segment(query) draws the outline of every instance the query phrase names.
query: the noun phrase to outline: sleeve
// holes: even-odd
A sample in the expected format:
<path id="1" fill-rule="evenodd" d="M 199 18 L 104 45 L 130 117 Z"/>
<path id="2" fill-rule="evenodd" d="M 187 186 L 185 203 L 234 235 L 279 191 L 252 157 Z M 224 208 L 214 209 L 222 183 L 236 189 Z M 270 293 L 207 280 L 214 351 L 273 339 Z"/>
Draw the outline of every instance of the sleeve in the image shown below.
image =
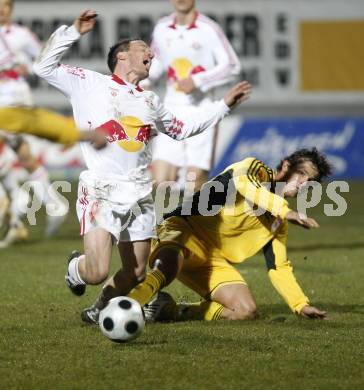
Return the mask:
<path id="1" fill-rule="evenodd" d="M 25 29 L 26 39 L 26 45 L 24 45 L 24 49 L 29 57 L 33 60 L 39 56 L 42 47 L 40 42 L 34 33 L 27 29 Z"/>
<path id="2" fill-rule="evenodd" d="M 196 113 L 186 111 L 183 118 L 179 118 L 165 108 L 165 106 L 161 103 L 159 98 L 154 93 L 154 103 L 157 117 L 156 124 L 158 130 L 163 133 L 176 140 L 181 140 L 198 134 L 209 128 L 214 126 L 228 114 L 230 110 L 223 100 L 218 101 L 207 104 Z"/>
<path id="3" fill-rule="evenodd" d="M 149 71 L 149 75 L 147 79 L 143 80 L 139 83 L 142 88 L 150 89 L 151 85 L 157 82 L 161 78 L 165 71 L 161 55 L 162 55 L 162 51 L 160 48 L 160 43 L 158 40 L 159 33 L 158 35 L 159 26 L 157 25 L 154 30 L 152 34 L 151 48 L 154 54 L 153 61 L 152 59 L 152 64 Z"/>
<path id="4" fill-rule="evenodd" d="M 294 313 L 299 313 L 303 307 L 309 304 L 309 301 L 303 292 L 294 275 L 292 266 L 287 257 L 285 240 L 276 238 L 275 238 L 265 245 L 263 249 L 268 270 L 268 274 L 272 284 Z"/>
<path id="5" fill-rule="evenodd" d="M 4 70 L 9 69 L 13 66 L 15 62 L 14 55 L 10 50 L 5 39 L 2 32 L 0 30 L 0 71 Z"/>
<path id="6" fill-rule="evenodd" d="M 193 81 L 197 88 L 199 88 L 203 93 L 213 88 L 225 84 L 231 80 L 240 73 L 241 67 L 240 62 L 237 56 L 221 28 L 213 22 L 211 30 L 211 34 L 209 38 L 210 45 L 215 63 L 214 67 L 206 71 L 198 73 L 192 76 Z"/>
<path id="7" fill-rule="evenodd" d="M 290 210 L 288 203 L 284 198 L 271 192 L 262 185 L 260 176 L 269 177 L 273 174 L 271 170 L 265 166 L 262 162 L 254 158 L 244 160 L 245 164 L 243 168 L 236 168 L 234 174 L 234 181 L 237 191 L 247 200 L 255 205 L 271 213 L 275 217 L 279 217 L 283 219 Z"/>
<path id="8" fill-rule="evenodd" d="M 163 74 L 165 70 L 163 64 L 161 45 L 160 40 L 159 42 L 158 37 L 159 35 L 163 36 L 160 34 L 158 34 L 159 28 L 158 24 L 153 32 L 151 46 L 151 48 L 154 54 L 154 59 L 153 57 L 152 63 L 149 74 L 149 78 L 152 82 L 156 82 Z"/>
<path id="9" fill-rule="evenodd" d="M 41 45 L 38 39 L 29 29 L 25 27 L 21 27 L 21 37 L 22 45 L 21 49 L 16 55 L 15 65 L 20 64 L 26 66 L 28 74 L 32 74 L 33 70 L 32 68 L 34 60 L 38 57 L 41 50 Z"/>
<path id="10" fill-rule="evenodd" d="M 33 67 L 34 73 L 36 74 L 58 89 L 69 98 L 70 98 L 75 91 L 85 87 L 86 72 L 82 68 L 59 64 L 60 59 L 68 48 L 76 41 L 80 38 L 80 35 L 74 26 L 68 27 L 64 25 L 59 28 L 55 31 L 47 42 L 36 61 Z"/>

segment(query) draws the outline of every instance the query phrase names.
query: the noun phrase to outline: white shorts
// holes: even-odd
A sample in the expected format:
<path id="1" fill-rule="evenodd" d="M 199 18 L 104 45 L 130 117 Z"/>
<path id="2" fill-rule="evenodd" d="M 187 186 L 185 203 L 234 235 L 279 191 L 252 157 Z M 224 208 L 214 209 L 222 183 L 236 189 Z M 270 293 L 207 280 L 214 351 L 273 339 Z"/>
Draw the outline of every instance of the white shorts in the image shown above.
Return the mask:
<path id="1" fill-rule="evenodd" d="M 78 197 L 76 205 L 77 214 L 80 222 L 80 234 L 84 235 L 94 228 L 101 228 L 111 233 L 117 242 L 121 241 L 128 242 L 143 240 L 156 237 L 155 228 L 156 223 L 155 218 L 154 203 L 151 193 L 151 183 L 145 183 L 142 184 L 129 181 L 111 179 L 111 177 L 99 178 L 89 171 L 81 172 L 78 189 Z"/>
<path id="2" fill-rule="evenodd" d="M 153 142 L 153 161 L 160 160 L 165 161 L 177 167 L 196 167 L 207 171 L 211 170 L 216 133 L 216 128 L 209 128 L 202 133 L 191 137 L 181 141 L 177 141 L 160 132 Z M 177 107 L 169 108 L 175 114 L 183 119 L 184 112 L 193 110 L 197 112 L 199 111 L 199 107 L 187 106 Z"/>

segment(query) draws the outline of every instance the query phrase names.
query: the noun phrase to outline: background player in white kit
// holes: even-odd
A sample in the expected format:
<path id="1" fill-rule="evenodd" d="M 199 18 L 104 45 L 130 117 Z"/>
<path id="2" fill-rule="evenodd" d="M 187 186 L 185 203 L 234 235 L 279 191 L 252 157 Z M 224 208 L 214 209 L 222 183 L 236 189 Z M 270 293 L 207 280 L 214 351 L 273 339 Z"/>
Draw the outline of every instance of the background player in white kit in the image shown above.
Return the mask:
<path id="1" fill-rule="evenodd" d="M 211 92 L 213 88 L 231 81 L 240 71 L 240 63 L 233 49 L 219 26 L 213 20 L 195 10 L 195 0 L 171 0 L 176 12 L 159 20 L 154 29 L 151 46 L 155 54 L 148 81 L 154 82 L 165 74 L 167 81 L 164 103 L 166 107 L 180 116 L 192 110 L 196 112 L 211 101 Z M 209 172 L 212 167 L 215 140 L 217 135 L 217 129 L 212 127 L 206 131 L 192 139 L 188 139 L 182 142 L 177 142 L 161 134 L 154 140 L 153 159 L 153 174 L 157 184 L 167 181 L 176 181 L 179 169 L 183 167 L 187 172 L 182 169 L 179 173 L 186 173 L 188 177 L 187 186 L 195 185 L 194 191 L 199 190 L 202 184 L 207 181 Z M 195 177 L 195 183 L 189 181 Z"/>
<path id="2" fill-rule="evenodd" d="M 101 127 L 108 135 L 109 144 L 100 152 L 85 144 L 81 145 L 87 168 L 80 176 L 77 210 L 84 242 L 85 254 L 73 253 L 70 258 L 66 279 L 67 284 L 76 295 L 83 295 L 86 284 L 100 284 L 108 276 L 113 240 L 117 242 L 123 265 L 122 270 L 118 271 L 103 290 L 100 302 L 104 302 L 116 295 L 124 295 L 141 280 L 145 278 L 145 269 L 150 250 L 150 239 L 155 236 L 154 228 L 155 222 L 154 207 L 151 195 L 152 183 L 146 171 L 151 161 L 150 140 L 160 131 L 176 139 L 182 139 L 200 132 L 214 125 L 229 112 L 231 107 L 247 99 L 252 91 L 247 81 L 236 84 L 225 96 L 224 100 L 212 103 L 197 115 L 189 115 L 179 118 L 164 108 L 159 99 L 153 92 L 144 90 L 138 86 L 139 81 L 148 77 L 153 53 L 142 40 L 127 40 L 119 42 L 109 50 L 108 65 L 113 75 L 109 76 L 81 68 L 59 64 L 62 55 L 77 40 L 93 28 L 97 14 L 93 11 L 85 11 L 75 21 L 72 27 L 62 26 L 49 39 L 34 68 L 35 72 L 64 93 L 69 98 L 72 105 L 76 124 L 80 129 L 88 125 L 90 129 Z"/>
<path id="3" fill-rule="evenodd" d="M 39 53 L 41 46 L 37 38 L 27 28 L 11 22 L 13 0 L 0 0 L 0 108 L 20 106 L 29 108 L 33 106 L 33 98 L 26 78 L 31 71 L 32 62 Z M 49 200 L 48 193 L 50 185 L 48 173 L 32 154 L 28 143 L 22 136 L 14 136 L 7 139 L 0 135 L 0 143 L 4 144 L 5 140 L 16 152 L 20 163 L 29 173 L 27 179 L 39 182 L 42 186 L 35 186 L 34 189 L 37 197 L 46 204 Z M 13 242 L 27 237 L 26 230 L 20 218 L 22 214 L 15 205 L 17 200 L 12 198 L 12 216 L 9 229 L 4 239 L 0 244 L 5 247 Z M 18 180 L 14 175 L 14 171 L 9 164 L 5 174 L 0 178 L 11 198 L 18 193 Z M 57 217 L 47 216 L 47 223 L 46 236 L 54 235 L 64 217 Z M 5 159 L 6 146 L 0 154 L 0 159 Z M 65 215 L 66 210 L 60 202 L 57 207 L 62 207 Z"/>

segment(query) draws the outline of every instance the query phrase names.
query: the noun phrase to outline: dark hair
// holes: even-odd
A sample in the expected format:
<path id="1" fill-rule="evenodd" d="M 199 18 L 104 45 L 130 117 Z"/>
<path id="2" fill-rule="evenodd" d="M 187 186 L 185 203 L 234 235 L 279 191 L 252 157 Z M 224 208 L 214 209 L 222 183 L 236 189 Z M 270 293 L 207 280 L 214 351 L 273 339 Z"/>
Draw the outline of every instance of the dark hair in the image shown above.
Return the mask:
<path id="1" fill-rule="evenodd" d="M 318 176 L 315 180 L 320 181 L 325 177 L 329 176 L 332 172 L 332 165 L 328 161 L 327 157 L 321 153 L 315 148 L 309 149 L 301 149 L 284 158 L 277 167 L 277 170 L 281 170 L 284 161 L 287 160 L 290 166 L 290 169 L 294 170 L 296 168 L 302 163 L 306 161 L 311 161 L 318 171 Z"/>
<path id="2" fill-rule="evenodd" d="M 131 42 L 141 40 L 138 38 L 128 38 L 119 41 L 111 47 L 110 47 L 108 55 L 107 62 L 109 68 L 112 73 L 114 72 L 117 62 L 117 54 L 120 52 L 125 52 L 129 51 Z"/>

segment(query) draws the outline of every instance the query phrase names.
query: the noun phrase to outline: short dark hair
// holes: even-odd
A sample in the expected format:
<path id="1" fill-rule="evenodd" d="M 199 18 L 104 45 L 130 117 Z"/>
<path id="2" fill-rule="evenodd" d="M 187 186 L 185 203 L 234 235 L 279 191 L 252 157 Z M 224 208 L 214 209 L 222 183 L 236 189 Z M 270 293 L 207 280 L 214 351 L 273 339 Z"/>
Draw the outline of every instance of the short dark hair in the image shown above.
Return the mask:
<path id="1" fill-rule="evenodd" d="M 327 157 L 321 153 L 315 147 L 311 149 L 301 149 L 284 158 L 277 167 L 277 170 L 281 170 L 285 160 L 289 162 L 290 168 L 294 170 L 297 167 L 302 163 L 306 161 L 311 161 L 318 171 L 317 181 L 321 181 L 324 177 L 328 177 L 332 172 L 332 165 L 328 161 Z"/>
<path id="2" fill-rule="evenodd" d="M 138 38 L 128 38 L 119 41 L 111 47 L 110 47 L 108 55 L 107 62 L 109 68 L 112 73 L 114 72 L 117 62 L 117 54 L 120 52 L 125 52 L 129 51 L 131 42 L 141 40 Z"/>

